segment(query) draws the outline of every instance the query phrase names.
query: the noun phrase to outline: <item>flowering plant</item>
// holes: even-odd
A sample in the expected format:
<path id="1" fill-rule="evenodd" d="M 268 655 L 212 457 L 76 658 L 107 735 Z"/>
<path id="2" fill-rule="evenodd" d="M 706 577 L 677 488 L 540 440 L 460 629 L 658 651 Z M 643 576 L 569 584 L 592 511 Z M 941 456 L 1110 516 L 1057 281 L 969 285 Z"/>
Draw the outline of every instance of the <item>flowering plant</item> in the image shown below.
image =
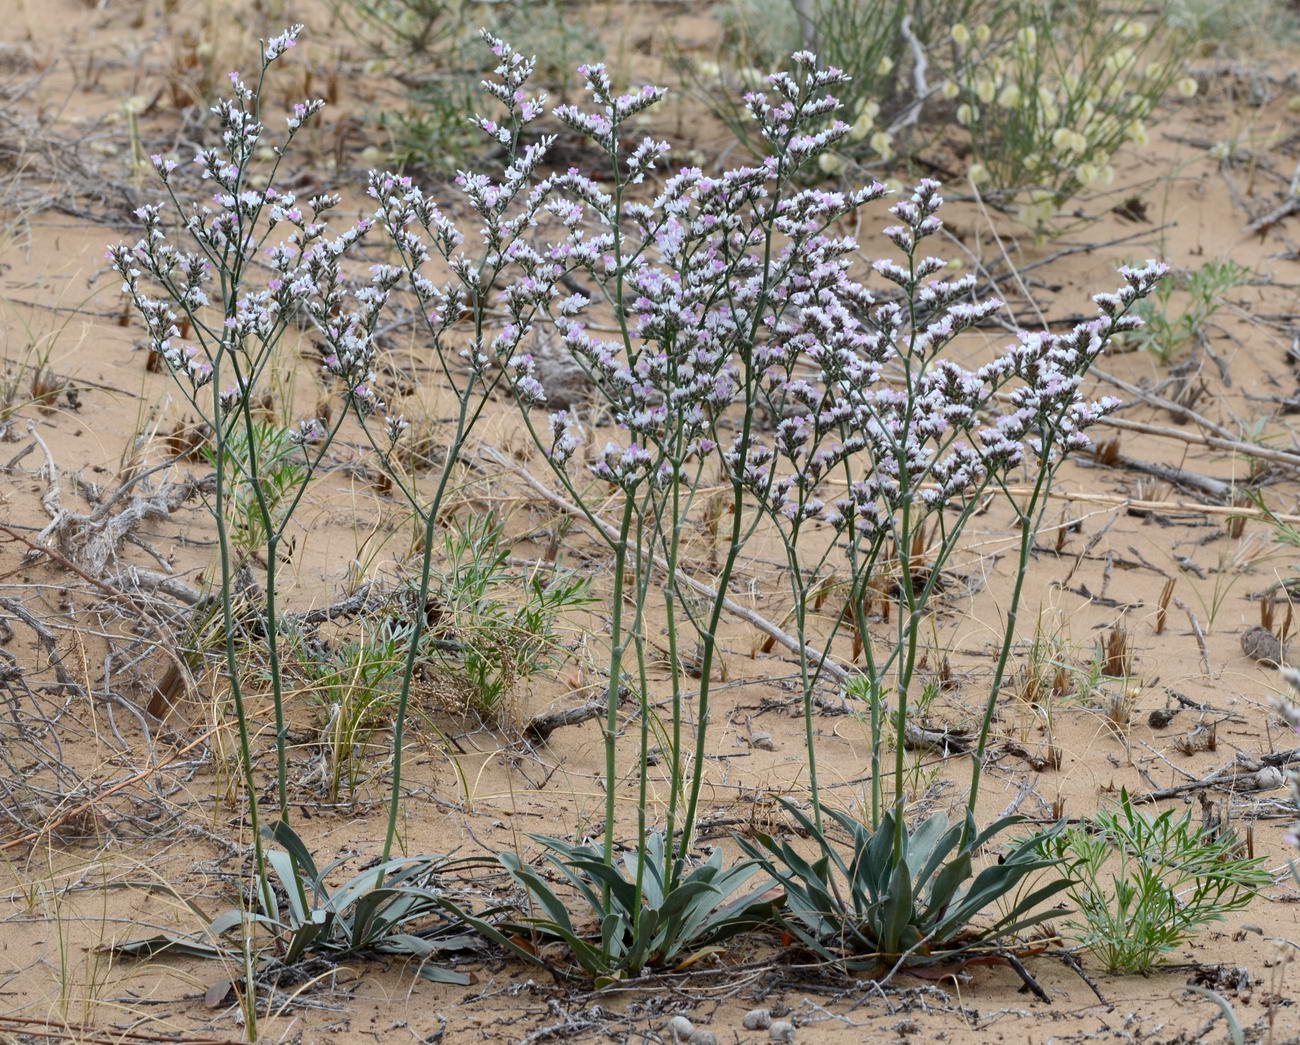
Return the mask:
<path id="1" fill-rule="evenodd" d="M 213 187 L 209 203 L 185 205 L 178 196 L 178 160 L 158 154 L 151 158 L 188 246 L 173 244 L 165 205 L 145 205 L 136 212 L 144 234 L 135 244 L 110 247 L 109 259 L 144 324 L 150 350 L 168 366 L 182 394 L 212 434 L 216 484 L 213 512 L 217 526 L 225 649 L 255 844 L 261 849 L 252 753 L 238 655 L 234 599 L 237 575 L 248 563 L 236 560 L 228 508 L 237 503 L 251 511 L 264 544 L 266 572 L 261 627 L 269 663 L 276 729 L 278 807 L 282 821 L 289 818 L 286 726 L 278 628 L 277 570 L 287 527 L 347 414 L 343 410 L 330 423 L 313 416 L 287 434 L 300 450 L 291 470 L 269 474 L 261 448 L 268 438 L 257 417 L 259 389 L 284 339 L 306 324 L 322 344 L 323 370 L 339 379 L 346 404 L 362 416 L 382 407 L 373 385 L 375 326 L 400 272 L 376 265 L 367 284 L 353 290 L 342 266 L 371 225 L 364 220 L 332 236 L 327 213 L 339 205 L 339 196 L 318 195 L 303 203 L 275 182 L 281 161 L 300 129 L 325 105 L 320 99 L 295 104 L 285 118 L 286 131 L 270 148 L 273 160 L 265 177 L 253 176 L 271 133 L 263 121 L 261 95 L 267 70 L 294 45 L 303 27 L 297 24 L 263 45 L 260 72 L 255 86 L 230 73 L 231 96 L 213 105 L 222 144 L 198 149 L 194 156 L 201 182 Z"/>
<path id="2" fill-rule="evenodd" d="M 619 95 L 603 65 L 581 67 L 592 106 L 556 105 L 550 116 L 589 141 L 605 160 L 600 173 L 546 168 L 555 136 L 534 134 L 548 101 L 526 87 L 535 63 L 488 35 L 498 66 L 484 86 L 505 112 L 473 121 L 507 156 L 499 177 L 462 171 L 455 185 L 479 227 L 473 241 L 411 178 L 375 171 L 367 183 L 375 214 L 331 238 L 324 219 L 337 197 L 298 201 L 273 185 L 285 147 L 321 103 L 295 106 L 265 183 L 249 174 L 263 140 L 260 93 L 233 75 L 234 99 L 216 105 L 223 146 L 196 154 L 202 177 L 216 186 L 212 207 L 186 208 L 170 194 L 194 249 L 171 246 L 161 208 L 143 207 L 144 238 L 110 253 L 156 350 L 214 433 L 225 641 L 265 905 L 273 904 L 261 847 L 248 725 L 235 659 L 235 570 L 224 510 L 232 482 L 261 518 L 267 566 L 263 621 L 275 704 L 280 820 L 288 821 L 283 697 L 277 658 L 276 552 L 292 514 L 346 417 L 352 417 L 420 519 L 425 533 L 416 607 L 427 604 L 439 509 L 457 462 L 492 396 L 508 390 L 551 470 L 612 551 L 602 842 L 598 848 L 539 837 L 566 877 L 603 916 L 600 940 L 582 937 L 542 876 L 508 858 L 506 868 L 544 913 L 531 928 L 566 942 L 584 970 L 612 979 L 750 925 L 770 903 L 763 890 L 734 897 L 757 861 L 781 878 L 770 856 L 756 855 L 728 871 L 717 853 L 701 866 L 693 861 L 722 620 L 751 538 L 774 534 L 785 551 L 799 658 L 814 829 L 823 830 L 813 726 L 814 690 L 825 672 L 866 692 L 872 717 L 872 831 L 860 833 L 901 869 L 909 852 L 900 778 L 923 619 L 942 569 L 986 492 L 1002 492 L 1015 508 L 1020 544 L 1013 596 L 974 754 L 968 814 L 952 850 L 964 872 L 987 835 L 973 828 L 981 762 L 1013 636 L 1032 538 L 1063 455 L 1088 444 L 1084 429 L 1116 404 L 1083 395 L 1083 375 L 1113 334 L 1135 328 L 1131 309 L 1160 279 L 1161 265 L 1123 271 L 1125 286 L 1096 298 L 1100 315 L 1063 335 L 1024 333 L 1001 355 L 973 371 L 946 357 L 959 338 L 1002 307 L 976 297 L 974 278 L 938 279 L 944 264 L 919 249 L 939 228 L 940 186 L 926 180 L 890 210 L 898 222 L 885 231 L 904 259 L 876 262 L 886 293 L 872 293 L 852 272 L 857 244 L 841 223 L 885 192 L 879 183 L 842 193 L 807 188 L 802 174 L 850 134 L 834 94 L 847 78 L 804 51 L 742 100 L 766 147 L 760 161 L 712 176 L 693 166 L 666 173 L 667 142 L 625 139 L 626 126 L 665 96 L 653 84 Z M 407 294 L 457 412 L 432 496 L 422 495 L 394 457 L 407 421 L 388 414 L 375 382 L 379 319 L 396 295 Z M 255 448 L 254 391 L 283 338 L 300 323 L 312 329 L 346 408 L 336 419 L 310 418 L 294 431 L 302 461 L 274 495 Z M 645 608 L 660 589 L 666 606 L 671 719 L 663 730 L 669 799 L 662 829 L 650 822 L 651 670 Z M 849 573 L 847 614 L 867 659 L 861 672 L 832 658 L 837 625 L 816 639 L 809 625 L 810 580 L 835 556 Z M 596 450 L 581 409 L 551 401 L 542 349 L 547 331 L 618 434 Z M 638 728 L 636 848 L 616 862 L 622 713 L 630 701 Z M 383 860 L 395 842 L 405 718 L 424 613 L 409 627 L 393 737 L 393 779 Z M 688 575 L 683 549 L 687 528 L 711 518 L 724 537 L 709 588 Z M 891 636 L 872 636 L 865 596 L 886 571 L 901 610 Z M 374 265 L 360 284 L 349 278 L 343 262 L 373 229 L 389 241 L 396 264 Z M 927 525 L 942 534 L 931 570 L 917 569 L 909 551 Z M 891 731 L 896 750 L 893 811 L 885 813 L 880 753 Z M 295 41 L 296 27 L 264 47 L 262 73 Z M 169 193 L 177 177 L 174 160 L 154 159 Z M 1033 487 L 1026 501 L 1009 484 L 1024 470 Z M 888 726 L 885 693 L 896 699 Z"/>
<path id="3" fill-rule="evenodd" d="M 982 721 L 970 801 L 973 811 L 982 756 L 1010 643 L 1033 530 L 1062 455 L 1087 445 L 1083 429 L 1117 404 L 1083 396 L 1082 377 L 1112 335 L 1138 325 L 1130 310 L 1159 280 L 1162 266 L 1123 271 L 1125 287 L 1097 297 L 1099 316 L 1064 335 L 1023 334 L 1003 355 L 973 372 L 942 356 L 947 347 L 1002 306 L 974 298 L 974 279 L 934 280 L 944 264 L 918 250 L 939 228 L 940 187 L 929 181 L 891 209 L 901 223 L 886 230 L 906 262 L 877 261 L 874 271 L 897 288 L 878 301 L 850 272 L 856 241 L 837 232 L 836 223 L 885 192 L 878 183 L 844 193 L 801 188 L 799 174 L 849 134 L 831 91 L 846 79 L 805 52 L 743 100 L 768 149 L 765 159 L 712 177 L 693 167 L 668 175 L 648 203 L 634 191 L 665 162 L 669 145 L 651 138 L 624 142 L 625 124 L 664 97 L 655 85 L 618 95 L 603 65 L 581 68 L 594 109 L 560 105 L 552 115 L 591 142 L 606 158 L 603 179 L 575 170 L 542 174 L 549 136 L 520 149 L 520 131 L 542 113 L 542 100 L 526 95 L 527 61 L 499 40 L 488 39 L 501 61 L 489 91 L 506 106 L 506 118 L 475 121 L 513 157 L 502 183 L 462 174 L 460 186 L 481 218 L 488 249 L 523 275 L 497 292 L 508 323 L 475 366 L 495 360 L 507 376 L 529 430 L 560 482 L 608 541 L 614 557 L 607 698 L 604 865 L 613 875 L 619 769 L 617 737 L 624 695 L 636 694 L 640 729 L 637 854 L 627 885 L 640 898 L 649 873 L 665 898 L 683 877 L 697 819 L 710 722 L 712 672 L 727 595 L 748 541 L 759 531 L 779 534 L 787 556 L 800 654 L 813 811 L 822 825 L 812 722 L 813 688 L 831 656 L 808 645 L 806 578 L 838 550 L 849 568 L 850 613 L 867 650 L 866 681 L 873 718 L 873 823 L 881 821 L 882 708 L 887 678 L 898 695 L 896 797 L 901 803 L 901 753 L 922 617 L 942 567 L 986 489 L 1003 490 L 1018 508 L 1022 547 L 1007 635 Z M 653 845 L 648 817 L 650 706 L 643 614 L 656 568 L 664 570 L 672 690 L 666 831 Z M 573 408 L 550 410 L 537 356 L 518 347 L 545 322 L 624 437 L 582 454 L 583 422 Z M 702 477 L 718 474 L 730 527 L 709 599 L 682 580 L 681 534 L 700 511 Z M 900 571 L 898 632 L 877 656 L 862 606 L 868 583 L 891 556 Z M 921 579 L 900 552 L 932 520 L 945 533 L 934 570 Z M 594 855 L 584 849 L 580 868 L 566 848 L 542 839 L 574 881 L 591 879 Z M 463 239 L 444 218 L 435 220 L 450 268 L 468 272 L 455 253 Z M 681 630 L 696 632 L 695 687 L 687 688 Z M 1028 466 L 1035 489 L 1027 503 L 1010 496 L 1009 479 Z M 559 902 L 517 867 L 516 878 L 549 911 Z M 904 859 L 904 817 L 894 814 L 895 854 Z M 579 274 L 596 288 L 588 294 L 560 291 Z M 694 737 L 684 742 L 688 709 L 695 714 Z M 615 334 L 609 341 L 592 335 L 597 321 Z M 649 854 L 662 854 L 665 866 L 648 868 Z M 615 523 L 601 516 L 612 503 Z"/>
<path id="4" fill-rule="evenodd" d="M 1111 397 L 1089 402 L 1082 392 L 1082 377 L 1112 336 L 1138 326 L 1132 305 L 1149 293 L 1165 270 L 1160 264 L 1121 270 L 1127 283 L 1118 292 L 1096 295 L 1100 315 L 1063 335 L 1024 333 L 1002 354 L 972 372 L 944 356 L 959 336 L 1002 308 L 1001 301 L 975 299 L 975 279 L 934 280 L 944 263 L 919 251 L 924 240 L 939 231 L 940 187 L 928 180 L 890 210 L 903 223 L 884 230 L 904 255 L 904 265 L 884 258 L 873 269 L 902 292 L 879 301 L 850 278 L 846 262 L 823 263 L 824 281 L 813 289 L 799 289 L 768 347 L 770 365 L 761 391 L 763 406 L 780 420 L 772 442 L 756 450 L 743 480 L 776 527 L 786 551 L 797 636 L 806 650 L 810 582 L 837 556 L 849 575 L 847 609 L 866 659 L 865 679 L 873 713 L 878 713 L 890 680 L 899 700 L 898 715 L 904 724 L 918 656 L 923 613 L 973 513 L 990 490 L 1005 492 L 1022 526 L 1022 545 L 1000 663 L 992 685 L 995 694 L 1015 629 L 1015 615 L 1028 562 L 1028 543 L 1063 455 L 1089 445 L 1084 429 L 1119 404 Z M 891 640 L 872 639 L 866 613 L 869 590 L 884 570 L 894 570 L 900 611 Z M 828 661 L 833 630 L 822 653 L 802 657 L 813 810 L 819 815 L 811 718 L 813 674 Z M 911 551 L 926 529 L 938 534 L 933 562 L 920 571 Z M 1026 468 L 1034 489 L 1027 501 L 1009 493 L 1010 480 Z M 822 237 L 800 247 L 815 258 L 841 245 Z M 878 822 L 881 773 L 873 764 L 873 822 Z M 817 522 L 830 525 L 832 540 L 806 539 Z M 895 784 L 901 802 L 902 747 L 898 744 Z M 978 744 L 982 754 L 992 710 L 991 697 Z M 880 753 L 880 719 L 873 717 L 873 752 Z M 978 789 L 978 755 L 970 807 Z"/>
<path id="5" fill-rule="evenodd" d="M 304 203 L 278 185 L 282 162 L 300 129 L 325 105 L 320 99 L 294 104 L 277 141 L 264 121 L 264 85 L 269 68 L 295 45 L 303 26 L 295 26 L 263 44 L 259 75 L 253 86 L 231 73 L 231 96 L 213 106 L 221 144 L 196 150 L 199 180 L 213 189 L 207 204 L 183 204 L 184 180 L 178 160 L 161 155 L 151 158 L 171 205 L 147 205 L 136 211 L 145 231 L 136 244 L 110 247 L 109 258 L 144 325 L 149 348 L 166 364 L 182 394 L 211 433 L 223 645 L 254 853 L 254 893 L 247 907 L 225 913 L 206 930 L 211 937 L 238 929 L 247 981 L 244 1008 L 250 1035 L 256 1037 L 256 931 L 292 929 L 289 954 L 330 949 L 340 942 L 322 936 L 325 914 L 297 924 L 319 882 L 307 850 L 290 825 L 286 673 L 282 665 L 279 562 L 294 514 L 348 417 L 354 418 L 386 464 L 407 423 L 400 415 L 389 417 L 375 383 L 379 319 L 403 279 L 425 288 L 409 250 L 402 266 L 376 264 L 357 282 L 345 267 L 374 223 L 366 218 L 336 233 L 329 229 L 329 212 L 341 205 L 339 196 L 317 195 Z M 417 612 L 405 634 L 404 664 L 392 752 L 393 778 L 383 856 L 375 868 L 349 883 L 346 899 L 374 913 L 396 897 L 397 907 L 442 900 L 427 888 L 418 897 L 396 879 L 430 881 L 444 862 L 431 856 L 391 860 L 399 808 L 404 718 L 425 615 Z M 286 432 L 268 425 L 258 417 L 272 363 L 302 329 L 309 330 L 319 351 L 322 376 L 337 387 L 345 409 L 307 418 Z M 263 826 L 252 739 L 253 711 L 249 708 L 240 658 L 251 636 L 263 643 L 274 708 L 278 823 Z M 427 600 L 439 503 L 462 443 L 491 387 L 471 365 L 471 380 L 457 388 L 461 403 L 459 420 L 433 500 L 421 500 L 410 483 L 401 486 L 426 525 L 417 607 Z M 405 914 L 369 920 L 350 938 L 351 945 L 429 957 L 441 946 L 404 931 Z M 168 937 L 142 942 L 133 954 L 169 949 L 200 953 L 226 953 Z M 265 569 L 258 620 L 247 619 L 254 561 Z M 282 922 L 277 889 L 287 889 L 294 918 Z M 247 512 L 244 535 L 232 533 L 231 509 Z M 168 218 L 175 217 L 186 246 L 174 244 Z M 266 849 L 267 839 L 278 841 L 288 852 Z"/>

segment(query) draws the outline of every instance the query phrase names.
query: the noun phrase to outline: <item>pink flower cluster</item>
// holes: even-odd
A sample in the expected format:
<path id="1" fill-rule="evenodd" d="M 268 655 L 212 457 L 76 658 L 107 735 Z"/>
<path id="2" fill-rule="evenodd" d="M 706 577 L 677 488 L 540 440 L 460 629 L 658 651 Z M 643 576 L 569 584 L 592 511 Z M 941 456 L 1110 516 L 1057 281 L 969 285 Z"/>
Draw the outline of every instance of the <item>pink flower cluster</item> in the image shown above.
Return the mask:
<path id="1" fill-rule="evenodd" d="M 903 263 L 881 259 L 872 268 L 900 290 L 879 301 L 851 277 L 845 255 L 857 246 L 816 235 L 796 247 L 808 272 L 774 294 L 785 310 L 770 316 L 763 358 L 769 367 L 762 402 L 779 420 L 771 447 L 761 443 L 748 457 L 742 479 L 779 516 L 796 523 L 819 517 L 869 545 L 889 529 L 896 514 L 911 502 L 930 509 L 951 502 L 1020 465 L 1028 452 L 1046 466 L 1059 453 L 1088 445 L 1083 430 L 1118 404 L 1113 398 L 1089 402 L 1081 392 L 1083 376 L 1112 335 L 1138 325 L 1128 308 L 1152 289 L 1165 270 L 1159 264 L 1121 272 L 1128 283 L 1117 294 L 1099 295 L 1100 316 L 1063 335 L 1023 333 L 1001 356 L 971 372 L 942 355 L 956 338 L 1003 307 L 997 299 L 974 300 L 974 276 L 952 280 L 930 279 L 944 268 L 942 261 L 919 254 L 921 243 L 942 228 L 937 214 L 942 202 L 937 183 L 924 180 L 911 196 L 890 209 L 903 223 L 884 231 L 903 253 Z M 848 491 L 828 506 L 818 494 L 832 474 L 848 480 Z"/>
<path id="2" fill-rule="evenodd" d="M 796 54 L 793 72 L 771 75 L 768 90 L 744 99 L 770 149 L 766 160 L 709 177 L 699 168 L 681 168 L 648 200 L 628 200 L 626 190 L 664 165 L 669 146 L 651 138 L 625 143 L 625 124 L 665 96 L 654 85 L 618 95 L 603 65 L 580 68 L 594 106 L 560 105 L 552 113 L 560 122 L 589 139 L 607 158 L 603 180 L 577 169 L 541 174 L 553 136 L 519 149 L 519 129 L 541 113 L 524 89 L 533 64 L 501 41 L 487 37 L 501 64 L 485 87 L 507 110 L 506 121 L 476 120 L 486 134 L 512 147 L 502 179 L 462 172 L 456 184 L 480 222 L 481 257 L 465 253 L 466 237 L 409 178 L 372 173 L 369 193 L 381 204 L 376 218 L 397 245 L 435 342 L 440 346 L 458 317 L 496 302 L 507 316 L 492 339 L 479 323 L 462 355 L 476 374 L 497 366 L 527 412 L 548 402 L 534 353 L 524 348 L 537 322 L 552 323 L 570 360 L 584 371 L 612 420 L 628 435 L 588 459 L 590 474 L 629 490 L 644 481 L 682 479 L 706 457 L 716 457 L 733 482 L 748 488 L 774 517 L 796 523 L 819 518 L 872 542 L 905 504 L 942 505 L 1033 457 L 1045 461 L 1087 444 L 1084 429 L 1116 405 L 1113 400 L 1088 401 L 1081 392 L 1083 376 L 1111 335 L 1137 325 L 1129 310 L 1164 271 L 1157 265 L 1125 273 L 1126 287 L 1098 298 L 1099 316 L 1064 335 L 1025 333 L 996 360 L 972 371 L 942 356 L 956 337 L 989 319 L 1003 305 L 975 297 L 975 278 L 937 279 L 945 265 L 919 248 L 941 229 L 939 185 L 928 180 L 890 209 L 898 223 L 884 230 L 903 258 L 876 262 L 873 271 L 893 287 L 878 298 L 852 274 L 857 241 L 833 230 L 857 209 L 885 193 L 878 183 L 845 193 L 799 187 L 799 172 L 848 133 L 830 89 L 847 82 L 839 70 L 818 68 L 812 54 Z M 583 424 L 575 412 L 559 410 L 536 433 L 557 468 L 569 468 L 580 445 Z M 434 250 L 450 265 L 452 280 L 437 287 L 420 273 Z M 846 491 L 828 506 L 822 491 L 832 476 L 847 477 Z M 574 292 L 576 276 L 596 290 Z M 772 419 L 771 436 L 760 431 L 763 416 Z"/>
<path id="3" fill-rule="evenodd" d="M 472 239 L 410 177 L 373 171 L 367 182 L 375 217 L 332 236 L 325 216 L 339 199 L 320 195 L 301 204 L 292 193 L 252 186 L 246 173 L 265 135 L 254 92 L 232 75 L 233 97 L 214 106 L 222 144 L 196 152 L 201 177 L 215 186 L 210 205 L 191 207 L 181 219 L 197 250 L 185 252 L 169 244 L 160 207 L 141 208 L 142 240 L 109 253 L 144 319 L 154 348 L 195 390 L 217 371 L 233 378 L 235 395 L 256 381 L 259 355 L 293 321 L 309 323 L 320 337 L 324 369 L 363 416 L 383 406 L 374 392 L 375 330 L 392 293 L 403 286 L 413 295 L 433 354 L 462 401 L 508 386 L 556 468 L 568 470 L 579 456 L 584 420 L 570 410 L 549 411 L 545 426 L 534 428 L 530 413 L 548 404 L 534 341 L 539 323 L 550 325 L 570 363 L 583 370 L 606 414 L 627 436 L 586 459 L 590 475 L 623 488 L 686 481 L 710 458 L 783 526 L 826 521 L 856 541 L 875 543 L 909 505 L 927 511 L 962 498 L 1030 460 L 1043 466 L 1088 443 L 1084 430 L 1116 404 L 1085 397 L 1082 378 L 1112 335 L 1135 327 L 1132 304 L 1151 291 L 1163 267 L 1123 270 L 1125 287 L 1097 297 L 1098 316 L 1064 334 L 1023 333 L 995 360 L 970 371 L 944 355 L 957 337 L 990 319 L 1002 303 L 977 298 L 974 277 L 942 279 L 944 263 L 921 249 L 941 229 L 939 185 L 927 180 L 889 209 L 897 222 L 884 230 L 901 254 L 871 267 L 886 287 L 873 293 L 855 275 L 856 239 L 842 232 L 843 220 L 885 192 L 879 183 L 844 193 L 801 187 L 800 172 L 848 133 L 831 90 L 847 81 L 837 69 L 819 69 L 812 54 L 795 54 L 793 72 L 769 76 L 767 89 L 744 98 L 769 151 L 761 161 L 712 175 L 692 166 L 670 173 L 652 198 L 630 199 L 629 189 L 664 167 L 670 147 L 650 137 L 625 141 L 627 123 L 664 98 L 653 84 L 618 95 L 603 65 L 581 68 L 593 106 L 558 105 L 551 115 L 590 140 L 605 157 L 604 171 L 546 170 L 554 135 L 523 136 L 545 112 L 545 98 L 525 89 L 535 63 L 488 35 L 499 65 L 484 89 L 506 109 L 504 118 L 475 120 L 509 155 L 498 176 L 462 171 L 455 185 L 480 226 Z M 369 282 L 354 286 L 341 264 L 373 224 L 395 245 L 397 265 L 374 265 Z M 297 39 L 297 26 L 266 45 L 268 65 Z M 289 117 L 289 139 L 321 104 L 305 101 Z M 170 189 L 178 165 L 160 155 L 153 163 Z M 190 321 L 197 343 L 181 345 L 179 308 Z M 257 263 L 270 275 L 254 288 L 246 275 Z M 144 292 L 142 274 L 164 289 L 160 298 Z M 277 245 L 263 245 L 277 226 L 289 230 Z M 386 427 L 393 441 L 405 426 L 399 417 Z"/>
<path id="4" fill-rule="evenodd" d="M 372 389 L 376 324 L 402 271 L 388 266 L 375 266 L 368 283 L 355 288 L 342 265 L 372 224 L 365 220 L 333 236 L 325 214 L 340 203 L 337 196 L 319 195 L 300 204 L 294 194 L 271 186 L 257 187 L 249 174 L 268 135 L 259 117 L 261 101 L 237 73 L 231 73 L 232 96 L 213 105 L 221 145 L 199 148 L 193 156 L 202 180 L 215 186 L 207 204 L 183 206 L 174 190 L 179 162 L 163 155 L 152 156 L 152 164 L 169 191 L 179 224 L 189 236 L 193 249 L 182 249 L 170 242 L 162 205 L 143 206 L 135 213 L 145 230 L 137 244 L 111 247 L 108 256 L 145 323 L 150 345 L 192 395 L 217 374 L 230 383 L 217 398 L 223 411 L 239 407 L 257 381 L 280 337 L 293 322 L 313 326 L 322 345 L 323 370 L 340 381 L 346 399 L 364 414 L 383 406 Z M 281 156 L 300 128 L 324 106 L 320 99 L 293 105 L 285 139 L 272 147 Z M 262 72 L 294 44 L 303 27 L 295 26 L 266 43 Z M 294 433 L 299 442 L 310 443 L 324 435 L 313 421 Z M 288 230 L 279 242 L 268 245 L 268 236 L 279 226 Z M 193 342 L 181 344 L 181 325 L 187 325 Z"/>

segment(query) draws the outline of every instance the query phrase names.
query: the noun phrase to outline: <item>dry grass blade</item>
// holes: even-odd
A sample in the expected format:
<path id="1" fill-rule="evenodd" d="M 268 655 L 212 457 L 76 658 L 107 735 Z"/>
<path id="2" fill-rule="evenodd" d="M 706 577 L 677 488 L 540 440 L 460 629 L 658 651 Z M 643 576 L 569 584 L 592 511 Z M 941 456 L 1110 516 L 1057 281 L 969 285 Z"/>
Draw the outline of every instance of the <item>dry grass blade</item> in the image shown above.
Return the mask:
<path id="1" fill-rule="evenodd" d="M 38 1045 L 41 1040 L 75 1042 L 90 1045 L 240 1045 L 235 1039 L 181 1034 L 164 1034 L 121 1029 L 103 1030 L 82 1024 L 8 1015 L 0 1017 L 0 1030 L 16 1035 L 18 1040 Z"/>

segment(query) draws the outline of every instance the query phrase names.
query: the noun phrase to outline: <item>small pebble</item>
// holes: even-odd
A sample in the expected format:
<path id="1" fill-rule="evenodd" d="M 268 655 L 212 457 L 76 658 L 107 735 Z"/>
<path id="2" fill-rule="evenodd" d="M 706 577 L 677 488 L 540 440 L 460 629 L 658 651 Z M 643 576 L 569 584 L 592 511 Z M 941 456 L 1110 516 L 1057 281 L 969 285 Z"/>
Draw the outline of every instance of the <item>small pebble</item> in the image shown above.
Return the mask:
<path id="1" fill-rule="evenodd" d="M 1285 777 L 1279 768 L 1271 766 L 1265 766 L 1253 775 L 1253 788 L 1261 791 L 1275 789 L 1281 787 L 1285 781 Z"/>
<path id="2" fill-rule="evenodd" d="M 1159 730 L 1168 727 L 1178 713 L 1179 709 L 1159 709 L 1151 711 L 1148 717 L 1148 724 L 1151 729 Z"/>
<path id="3" fill-rule="evenodd" d="M 676 1015 L 666 1022 L 665 1028 L 671 1035 L 673 1042 L 689 1042 L 695 1032 L 695 1027 L 689 1019 L 681 1015 Z"/>
<path id="4" fill-rule="evenodd" d="M 1242 634 L 1240 642 L 1243 652 L 1249 657 L 1268 667 L 1279 667 L 1285 658 L 1285 649 L 1281 641 L 1269 631 L 1261 626 L 1255 625 Z"/>
<path id="5" fill-rule="evenodd" d="M 688 1039 L 688 1045 L 718 1045 L 718 1041 L 716 1035 L 710 1030 L 703 1028 L 695 1030 Z"/>
<path id="6" fill-rule="evenodd" d="M 768 1029 L 772 1023 L 770 1011 L 764 1008 L 756 1008 L 746 1013 L 743 1019 L 743 1027 L 748 1030 L 757 1030 Z"/>
<path id="7" fill-rule="evenodd" d="M 756 732 L 751 735 L 750 742 L 752 747 L 759 750 L 772 751 L 776 750 L 776 745 L 770 733 L 764 732 Z"/>
<path id="8" fill-rule="evenodd" d="M 772 1022 L 769 1028 L 769 1036 L 772 1042 L 781 1042 L 790 1043 L 795 1041 L 795 1027 L 791 1022 L 783 1020 Z"/>

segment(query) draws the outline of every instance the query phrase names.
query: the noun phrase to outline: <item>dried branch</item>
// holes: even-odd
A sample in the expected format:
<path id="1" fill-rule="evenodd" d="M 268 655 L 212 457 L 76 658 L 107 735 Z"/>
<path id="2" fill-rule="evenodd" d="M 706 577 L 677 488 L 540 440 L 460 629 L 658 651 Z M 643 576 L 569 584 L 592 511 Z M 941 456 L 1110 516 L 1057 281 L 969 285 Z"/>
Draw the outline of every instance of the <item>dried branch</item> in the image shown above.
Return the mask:
<path id="1" fill-rule="evenodd" d="M 904 112 L 889 128 L 889 134 L 894 135 L 918 123 L 925 101 L 932 91 L 927 82 L 928 61 L 924 48 L 912 28 L 912 17 L 910 13 L 902 19 L 899 31 L 908 45 L 913 57 L 913 86 L 915 97 Z"/>
<path id="2" fill-rule="evenodd" d="M 1300 455 L 1286 451 L 1221 436 L 1208 436 L 1200 433 L 1188 432 L 1166 426 L 1131 420 L 1110 415 L 1100 419 L 1098 423 L 1112 427 L 1181 441 L 1236 453 L 1290 467 L 1300 469 Z"/>
<path id="3" fill-rule="evenodd" d="M 522 732 L 525 739 L 537 744 L 544 744 L 552 732 L 560 728 L 579 724 L 601 716 L 606 710 L 605 700 L 597 700 L 575 707 L 552 711 L 533 717 L 524 727 Z"/>

